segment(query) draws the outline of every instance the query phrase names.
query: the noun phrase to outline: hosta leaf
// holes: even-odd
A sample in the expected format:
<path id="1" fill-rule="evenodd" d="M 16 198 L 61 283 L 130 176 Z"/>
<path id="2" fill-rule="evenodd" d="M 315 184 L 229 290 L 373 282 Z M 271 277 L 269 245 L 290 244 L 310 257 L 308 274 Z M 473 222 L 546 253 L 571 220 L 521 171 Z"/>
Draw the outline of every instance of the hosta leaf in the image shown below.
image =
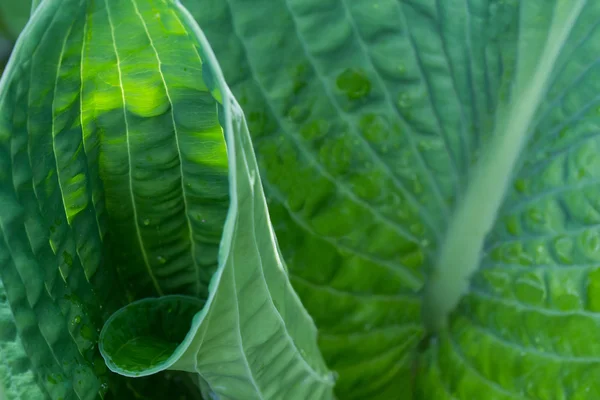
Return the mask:
<path id="1" fill-rule="evenodd" d="M 88 159 L 81 148 L 82 129 L 79 120 L 79 91 L 75 90 L 81 78 L 73 64 L 79 57 L 77 52 L 62 50 L 73 45 L 76 37 L 64 35 L 71 25 L 83 26 L 83 19 L 56 15 L 64 1 L 46 1 L 17 44 L 0 84 L 0 274 L 22 343 L 41 390 L 51 399 L 94 399 L 104 394 L 109 377 L 96 346 L 97 335 L 105 318 L 123 302 L 124 296 L 111 263 L 106 262 L 101 222 L 101 201 L 91 202 L 92 195 L 98 188 L 89 169 Z M 68 211 L 76 208 L 80 211 L 68 219 Z M 59 59 L 66 54 L 69 61 L 59 64 Z"/>
<path id="2" fill-rule="evenodd" d="M 13 315 L 8 304 L 6 294 L 1 281 L 0 282 L 0 399 L 10 399 L 35 400 L 44 398 L 44 394 L 41 388 L 36 381 L 37 378 L 30 367 L 30 361 L 26 353 L 20 338 L 17 333 L 17 329 Z"/>
<path id="3" fill-rule="evenodd" d="M 597 399 L 598 359 L 597 269 L 598 235 L 597 120 L 599 5 L 593 1 L 450 0 L 446 1 L 350 0 L 313 1 L 309 0 L 184 0 L 208 36 L 231 87 L 247 115 L 276 231 L 295 286 L 319 327 L 321 348 L 330 366 L 341 374 L 337 387 L 339 398 L 356 399 Z M 415 358 L 416 344 L 426 327 L 435 334 L 424 357 Z M 468 293 L 447 324 L 447 317 L 464 292 Z"/>
<path id="4" fill-rule="evenodd" d="M 168 297 L 132 303 L 109 320 L 102 334 L 103 353 L 111 369 L 130 376 L 141 376 L 168 368 L 199 373 L 217 395 L 231 399 L 308 398 L 331 398 L 333 382 L 327 371 L 316 346 L 316 330 L 289 284 L 270 223 L 249 136 L 242 113 L 225 84 L 207 43 L 191 18 L 182 8 L 174 9 L 163 6 L 162 15 L 170 15 L 199 40 L 202 57 L 202 75 L 215 99 L 212 106 L 218 108 L 227 143 L 231 206 L 225 225 L 219 256 L 219 266 L 211 281 L 208 299 L 204 305 L 182 298 Z M 180 315 L 175 320 L 192 322 L 192 328 L 182 337 L 186 330 L 173 325 L 173 314 Z M 147 324 L 138 324 L 140 318 L 146 318 Z M 131 348 L 122 343 L 139 343 Z M 129 327 L 122 321 L 131 321 Z"/>
<path id="5" fill-rule="evenodd" d="M 505 160 L 512 156 L 518 158 L 516 165 L 489 180 L 492 187 L 506 185 L 505 194 L 494 223 L 485 239 L 478 269 L 473 278 L 468 293 L 451 319 L 448 331 L 444 332 L 426 355 L 419 399 L 534 399 L 539 400 L 594 399 L 600 397 L 600 342 L 597 334 L 600 319 L 598 275 L 600 242 L 598 205 L 600 198 L 598 144 L 598 55 L 600 4 L 592 1 L 513 2 L 508 9 L 513 37 L 504 55 L 507 89 L 497 112 L 495 136 L 490 145 L 490 164 L 494 154 Z M 444 288 L 443 280 L 449 277 L 449 273 L 438 275 L 439 283 L 431 288 Z M 480 205 L 471 215 L 485 216 L 486 206 Z M 482 204 L 486 204 L 486 195 L 482 192 L 477 197 Z M 476 228 L 477 224 L 468 220 L 464 227 Z"/>
<path id="6" fill-rule="evenodd" d="M 181 296 L 133 303 L 114 316 L 103 332 L 103 349 L 110 368 L 124 375 L 147 375 L 171 367 L 200 375 L 202 389 L 225 398 L 283 398 L 330 398 L 333 384 L 319 353 L 314 325 L 292 289 L 272 231 L 244 117 L 220 75 L 219 69 L 197 25 L 177 2 L 160 0 L 44 0 L 39 4 L 16 47 L 0 85 L 0 273 L 17 328 L 40 388 L 52 399 L 94 399 L 105 395 L 160 399 L 161 391 L 136 390 L 136 384 L 124 384 L 108 372 L 98 352 L 97 339 L 103 323 L 114 310 L 131 301 L 151 296 L 174 294 Z M 134 336 L 164 317 L 165 306 L 175 298 L 179 302 L 193 301 L 199 306 L 181 315 L 166 339 L 152 329 L 145 342 Z M 134 334 L 114 353 L 113 341 Z M 143 315 L 139 306 L 145 302 L 155 307 Z M 138 323 L 141 314 L 149 325 Z M 197 299 L 207 299 L 203 308 Z M 157 359 L 152 350 L 160 349 Z"/>

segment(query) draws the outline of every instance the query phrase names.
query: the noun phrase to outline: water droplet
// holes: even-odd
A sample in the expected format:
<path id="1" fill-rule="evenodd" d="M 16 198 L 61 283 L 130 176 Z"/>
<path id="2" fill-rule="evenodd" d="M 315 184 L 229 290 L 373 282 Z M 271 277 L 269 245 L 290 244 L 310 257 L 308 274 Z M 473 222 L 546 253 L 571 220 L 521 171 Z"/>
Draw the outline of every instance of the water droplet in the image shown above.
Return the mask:
<path id="1" fill-rule="evenodd" d="M 534 263 L 538 265 L 551 263 L 552 261 L 549 257 L 548 253 L 544 244 L 539 244 L 535 246 L 533 254 Z"/>
<path id="2" fill-rule="evenodd" d="M 371 90 L 371 84 L 365 71 L 355 68 L 348 68 L 338 76 L 336 82 L 338 89 L 345 93 L 349 100 L 356 100 L 367 96 Z"/>
<path id="3" fill-rule="evenodd" d="M 165 264 L 166 262 L 166 258 L 162 256 L 158 256 L 157 259 L 157 261 L 161 264 Z"/>
<path id="4" fill-rule="evenodd" d="M 401 93 L 398 97 L 398 107 L 402 109 L 405 109 L 410 107 L 411 105 L 411 101 L 410 97 L 408 93 Z"/>
<path id="5" fill-rule="evenodd" d="M 98 391 L 102 394 L 106 394 L 108 391 L 109 387 L 108 383 L 105 382 L 100 385 L 100 390 Z"/>
<path id="6" fill-rule="evenodd" d="M 73 325 L 77 325 L 81 323 L 81 317 L 79 316 L 77 316 L 73 318 L 72 323 Z"/>
<path id="7" fill-rule="evenodd" d="M 150 219 L 147 218 L 143 220 L 143 224 L 146 226 L 148 226 L 150 223 Z"/>

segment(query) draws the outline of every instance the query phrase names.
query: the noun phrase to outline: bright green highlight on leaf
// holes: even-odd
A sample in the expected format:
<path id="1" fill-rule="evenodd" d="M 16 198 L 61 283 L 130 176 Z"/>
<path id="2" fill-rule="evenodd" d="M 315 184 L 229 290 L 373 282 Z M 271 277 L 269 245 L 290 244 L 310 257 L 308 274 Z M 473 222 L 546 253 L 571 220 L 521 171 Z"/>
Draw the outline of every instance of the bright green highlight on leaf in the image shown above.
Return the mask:
<path id="1" fill-rule="evenodd" d="M 0 278 L 6 299 L 0 303 L 0 396 L 59 399 L 162 398 L 166 395 L 229 399 L 325 399 L 390 400 L 594 400 L 599 398 L 600 223 L 599 66 L 600 4 L 591 0 L 461 0 L 427 1 L 369 0 L 182 0 L 191 15 L 175 0 L 35 0 L 35 14 L 21 37 L 0 86 Z"/>
<path id="2" fill-rule="evenodd" d="M 40 3 L 16 47 L 2 82 L 0 124 L 0 202 L 0 256 L 3 262 L 0 272 L 19 335 L 31 363 L 24 371 L 33 375 L 40 394 L 55 400 L 139 396 L 140 381 L 128 382 L 117 376 L 145 376 L 169 369 L 195 374 L 190 396 L 208 395 L 226 398 L 332 398 L 334 381 L 318 351 L 314 324 L 292 289 L 272 229 L 244 117 L 225 84 L 211 50 L 193 19 L 179 3 L 159 0 L 45 0 Z"/>

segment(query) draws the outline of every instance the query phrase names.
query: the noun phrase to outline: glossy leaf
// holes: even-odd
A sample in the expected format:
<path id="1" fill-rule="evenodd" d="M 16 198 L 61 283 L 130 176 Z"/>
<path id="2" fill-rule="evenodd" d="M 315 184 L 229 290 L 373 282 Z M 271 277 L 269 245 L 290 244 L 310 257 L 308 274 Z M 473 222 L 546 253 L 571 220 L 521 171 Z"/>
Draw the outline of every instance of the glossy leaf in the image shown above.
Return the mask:
<path id="1" fill-rule="evenodd" d="M 192 328 L 176 349 L 155 335 L 151 343 L 163 343 L 158 347 L 150 346 L 143 348 L 147 355 L 138 357 L 135 364 L 115 352 L 119 347 L 110 343 L 124 342 L 124 338 L 116 336 L 122 333 L 122 315 L 118 314 L 108 322 L 102 335 L 103 352 L 111 369 L 132 376 L 144 375 L 167 368 L 199 373 L 217 395 L 232 399 L 243 398 L 331 398 L 333 381 L 327 372 L 316 346 L 316 332 L 312 323 L 289 284 L 270 223 L 249 137 L 242 113 L 226 86 L 207 45 L 192 19 L 180 9 L 182 21 L 201 40 L 202 70 L 204 80 L 219 103 L 220 120 L 224 128 L 229 158 L 231 207 L 227 218 L 219 255 L 219 267 L 212 279 L 207 303 L 191 322 Z M 145 315 L 148 304 L 164 312 L 165 304 L 171 298 L 162 298 L 151 302 L 135 303 L 120 311 L 131 314 L 132 323 L 138 325 L 136 315 Z M 150 326 L 141 332 L 134 330 L 130 338 L 136 340 L 147 332 L 158 332 Z M 157 322 L 162 326 L 170 326 L 160 317 Z"/>
<path id="2" fill-rule="evenodd" d="M 0 274 L 19 334 L 40 388 L 51 399 L 79 399 L 112 398 L 115 388 L 128 387 L 115 396 L 140 396 L 132 385 L 124 385 L 107 370 L 97 350 L 98 332 L 110 314 L 122 305 L 141 298 L 172 294 L 194 296 L 176 299 L 206 298 L 206 305 L 181 316 L 167 343 L 182 359 L 168 365 L 153 359 L 143 369 L 136 355 L 165 344 L 126 342 L 126 350 L 113 354 L 110 339 L 133 333 L 123 319 L 141 303 L 133 303 L 110 320 L 103 333 L 102 349 L 111 369 L 123 375 L 147 375 L 169 367 L 201 374 L 203 390 L 228 398 L 301 398 L 310 393 L 320 398 L 331 398 L 333 383 L 316 346 L 316 328 L 292 289 L 273 234 L 243 114 L 224 83 L 210 49 L 194 21 L 178 3 L 159 0 L 43 0 L 19 40 L 0 85 Z M 146 322 L 161 320 L 161 306 L 174 297 L 154 300 L 158 305 Z"/>
<path id="3" fill-rule="evenodd" d="M 336 390 L 342 399 L 594 399 L 598 397 L 597 282 L 597 182 L 598 70 L 597 56 L 599 5 L 592 1 L 450 0 L 446 1 L 348 0 L 313 1 L 309 0 L 184 0 L 208 36 L 231 87 L 247 115 L 275 227 L 293 282 L 319 329 L 320 346 L 330 367 L 341 374 Z M 417 358 L 419 337 L 427 351 Z M 467 295 L 447 321 L 463 293 Z M 426 330 L 435 334 L 427 341 Z"/>

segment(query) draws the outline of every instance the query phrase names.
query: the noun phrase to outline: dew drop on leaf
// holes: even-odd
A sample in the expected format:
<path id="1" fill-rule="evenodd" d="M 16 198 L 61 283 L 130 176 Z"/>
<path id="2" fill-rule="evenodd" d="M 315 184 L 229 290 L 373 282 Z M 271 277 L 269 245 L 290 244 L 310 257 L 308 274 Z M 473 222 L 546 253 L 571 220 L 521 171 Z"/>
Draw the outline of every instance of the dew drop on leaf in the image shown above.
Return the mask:
<path id="1" fill-rule="evenodd" d="M 406 93 L 401 93 L 398 97 L 398 107 L 402 109 L 406 109 L 410 107 L 411 105 L 411 101 L 410 96 Z"/>
<path id="2" fill-rule="evenodd" d="M 106 394 L 108 391 L 109 387 L 108 383 L 105 382 L 100 385 L 100 389 L 99 391 L 101 395 Z"/>

